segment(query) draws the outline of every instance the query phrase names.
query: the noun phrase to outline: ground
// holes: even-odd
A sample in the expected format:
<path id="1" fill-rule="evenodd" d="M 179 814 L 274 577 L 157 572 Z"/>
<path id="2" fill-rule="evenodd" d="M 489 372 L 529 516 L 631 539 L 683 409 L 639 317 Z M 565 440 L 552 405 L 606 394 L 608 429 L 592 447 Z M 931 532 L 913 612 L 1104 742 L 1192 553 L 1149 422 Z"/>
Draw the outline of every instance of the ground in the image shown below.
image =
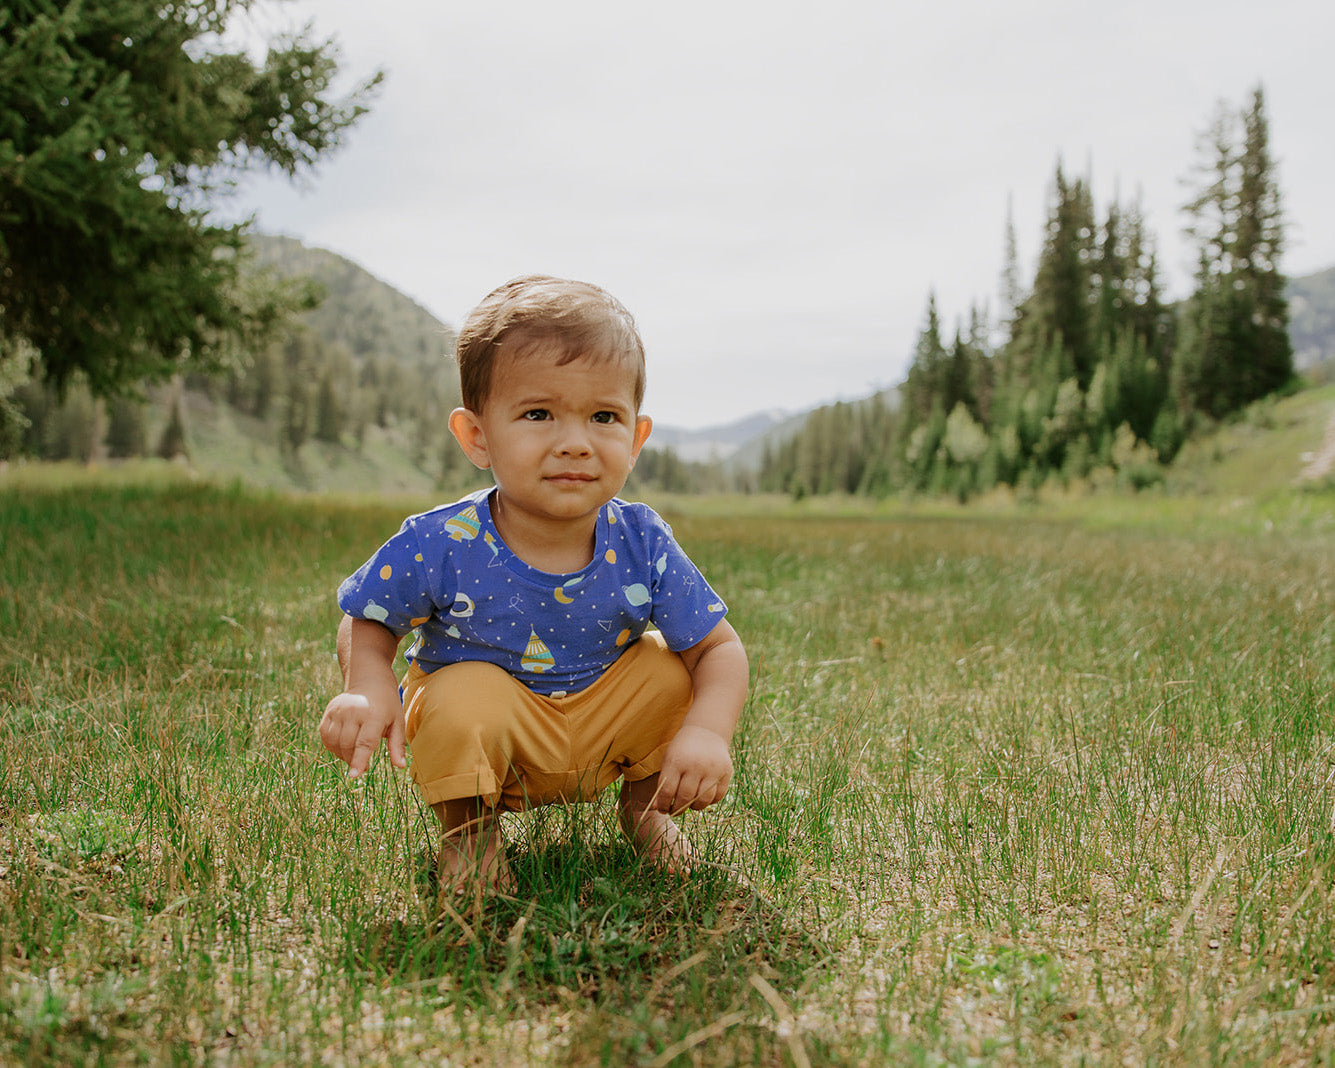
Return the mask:
<path id="1" fill-rule="evenodd" d="M 1299 481 L 1319 481 L 1335 472 L 1335 405 L 1332 405 L 1331 414 L 1329 418 L 1321 447 L 1314 453 L 1304 455 L 1304 467 L 1299 476 Z"/>

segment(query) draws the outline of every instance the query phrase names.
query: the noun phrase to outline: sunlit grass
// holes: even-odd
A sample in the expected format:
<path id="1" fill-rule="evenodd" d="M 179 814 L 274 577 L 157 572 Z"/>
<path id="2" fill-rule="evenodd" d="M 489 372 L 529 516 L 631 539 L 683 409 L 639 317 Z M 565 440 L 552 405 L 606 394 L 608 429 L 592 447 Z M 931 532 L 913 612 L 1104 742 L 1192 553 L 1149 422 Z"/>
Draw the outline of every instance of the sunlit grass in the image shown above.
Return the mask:
<path id="1" fill-rule="evenodd" d="M 725 804 L 688 822 L 708 863 L 688 881 L 645 870 L 616 834 L 613 801 L 506 820 L 518 891 L 483 908 L 441 913 L 431 883 L 432 816 L 383 760 L 355 786 L 320 748 L 313 727 L 335 685 L 333 587 L 415 505 L 273 497 L 165 476 L 111 485 L 74 473 L 54 486 L 10 480 L 0 500 L 0 1063 L 441 1063 L 444 1055 L 481 1064 L 1086 1063 L 1312 1063 L 1335 1049 L 1334 801 L 1335 564 L 1318 494 L 1245 521 L 1116 501 L 1068 502 L 1057 521 L 1006 509 L 833 516 L 812 508 L 707 515 L 667 502 L 676 533 L 726 595 L 753 662 L 753 690 L 737 745 L 737 780 Z"/>

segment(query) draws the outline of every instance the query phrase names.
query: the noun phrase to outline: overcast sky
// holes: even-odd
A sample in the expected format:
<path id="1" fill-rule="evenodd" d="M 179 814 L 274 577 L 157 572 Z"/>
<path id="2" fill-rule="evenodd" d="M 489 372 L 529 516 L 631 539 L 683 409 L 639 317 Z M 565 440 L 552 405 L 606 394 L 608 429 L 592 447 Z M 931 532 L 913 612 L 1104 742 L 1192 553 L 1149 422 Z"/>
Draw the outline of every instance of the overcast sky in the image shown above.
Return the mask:
<path id="1" fill-rule="evenodd" d="M 1023 275 L 1031 280 L 1055 166 L 1092 177 L 1097 209 L 1140 196 L 1172 297 L 1186 295 L 1193 259 L 1180 230 L 1199 138 L 1221 100 L 1241 108 L 1262 83 L 1289 228 L 1285 273 L 1297 276 L 1335 264 L 1335 83 L 1331 76 L 1335 5 L 1322 0 L 1131 0 L 1110 4 L 1024 0 L 949 0 L 909 5 L 888 0 L 603 2 L 399 0 L 291 0 L 247 16 L 253 34 L 312 22 L 318 35 L 337 39 L 349 77 L 387 72 L 371 113 L 299 189 L 277 180 L 251 179 L 236 204 L 257 213 L 259 227 L 342 253 L 456 326 L 483 294 L 514 275 L 537 271 L 596 281 L 624 300 L 639 321 L 651 362 L 646 410 L 663 424 L 703 428 L 768 408 L 796 410 L 899 383 L 904 375 L 932 290 L 948 329 L 978 300 L 996 304 L 1008 201 L 1012 203 Z"/>

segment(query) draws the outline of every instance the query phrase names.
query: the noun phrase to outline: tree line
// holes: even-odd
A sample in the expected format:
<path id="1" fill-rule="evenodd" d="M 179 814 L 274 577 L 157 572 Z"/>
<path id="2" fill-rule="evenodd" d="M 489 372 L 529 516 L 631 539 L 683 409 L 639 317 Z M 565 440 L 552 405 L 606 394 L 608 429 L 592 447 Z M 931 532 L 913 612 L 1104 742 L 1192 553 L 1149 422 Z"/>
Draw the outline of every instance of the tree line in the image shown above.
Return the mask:
<path id="1" fill-rule="evenodd" d="M 1000 484 L 1033 488 L 1050 479 L 1085 478 L 1100 470 L 1136 488 L 1158 481 L 1189 435 L 1292 382 L 1293 364 L 1282 273 L 1283 221 L 1262 91 L 1258 86 L 1243 109 L 1221 104 L 1203 139 L 1194 197 L 1185 207 L 1198 256 L 1192 296 L 1174 306 L 1164 301 L 1152 237 L 1136 202 L 1096 208 L 1089 178 L 1070 177 L 1059 163 L 1054 175 L 1038 264 L 1027 291 L 1020 285 L 1013 220 L 1006 221 L 1000 321 L 991 322 L 985 307 L 977 307 L 948 334 L 931 294 L 908 374 L 899 391 L 812 412 L 800 434 L 765 451 L 759 487 L 799 496 L 833 492 L 878 495 L 907 490 L 967 497 Z"/>
<path id="2" fill-rule="evenodd" d="M 323 285 L 336 298 L 317 308 L 317 291 L 287 270 L 299 250 L 279 245 L 256 258 L 247 224 L 218 224 L 208 209 L 249 168 L 272 165 L 294 175 L 313 166 L 363 114 L 378 75 L 341 99 L 330 96 L 337 48 L 302 36 L 274 41 L 263 64 L 220 46 L 227 21 L 247 0 L 189 0 L 166 7 L 144 0 L 89 6 L 34 0 L 0 12 L 0 455 L 61 459 L 179 454 L 189 450 L 187 400 L 227 405 L 296 459 L 310 441 L 361 449 L 373 427 L 409 443 L 412 461 L 446 487 L 473 476 L 444 427 L 456 397 L 439 328 L 361 293 L 342 276 L 325 274 Z M 999 484 L 1028 486 L 1105 471 L 1135 486 L 1154 482 L 1192 432 L 1287 384 L 1294 373 L 1282 274 L 1283 220 L 1261 88 L 1241 110 L 1221 104 L 1204 136 L 1188 216 L 1199 257 L 1193 294 L 1175 306 L 1163 300 L 1153 241 L 1136 202 L 1096 207 L 1089 178 L 1055 170 L 1037 269 L 1028 287 L 1021 284 L 1013 222 L 1007 218 L 1000 315 L 977 306 L 948 332 L 931 294 L 906 380 L 897 390 L 815 411 L 798 434 L 765 449 L 758 476 L 648 448 L 632 480 L 632 490 L 887 494 L 909 490 L 967 496 Z"/>

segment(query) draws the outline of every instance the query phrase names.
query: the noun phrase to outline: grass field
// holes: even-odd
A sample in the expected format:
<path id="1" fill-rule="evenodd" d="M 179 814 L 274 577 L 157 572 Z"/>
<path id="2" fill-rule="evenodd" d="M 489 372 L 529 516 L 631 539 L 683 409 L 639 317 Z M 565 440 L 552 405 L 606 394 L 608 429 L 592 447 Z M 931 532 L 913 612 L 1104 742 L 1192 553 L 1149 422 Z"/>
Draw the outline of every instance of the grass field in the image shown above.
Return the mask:
<path id="1" fill-rule="evenodd" d="M 1014 509 L 836 515 L 821 510 L 668 511 L 678 535 L 726 597 L 752 657 L 753 689 L 736 749 L 737 779 L 725 804 L 687 822 L 708 863 L 687 881 L 642 869 L 614 832 L 614 803 L 516 816 L 505 827 L 519 890 L 475 913 L 438 916 L 426 864 L 434 829 L 404 777 L 382 760 L 354 786 L 319 746 L 314 725 L 335 684 L 333 586 L 421 502 L 297 499 L 160 479 L 70 477 L 57 487 L 24 477 L 0 489 L 0 1064 L 626 1064 L 1335 1063 L 1335 497 L 1326 490 L 1216 508 L 1110 497 L 1026 515 Z"/>

